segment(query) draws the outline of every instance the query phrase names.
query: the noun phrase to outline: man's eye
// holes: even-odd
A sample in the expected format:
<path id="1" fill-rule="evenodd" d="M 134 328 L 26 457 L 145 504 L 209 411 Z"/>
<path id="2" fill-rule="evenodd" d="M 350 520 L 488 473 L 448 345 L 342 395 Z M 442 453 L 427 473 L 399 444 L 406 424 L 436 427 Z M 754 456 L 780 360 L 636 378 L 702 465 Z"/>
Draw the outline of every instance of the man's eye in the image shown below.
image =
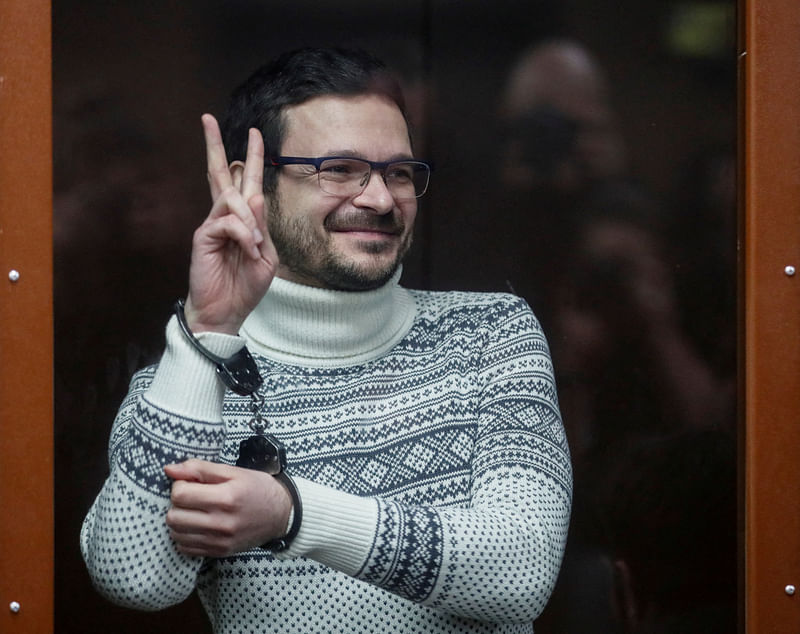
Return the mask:
<path id="1" fill-rule="evenodd" d="M 408 165 L 390 165 L 386 174 L 387 179 L 390 179 L 396 182 L 407 182 L 413 179 L 413 168 Z"/>
<path id="2" fill-rule="evenodd" d="M 339 178 L 351 177 L 364 171 L 362 166 L 360 170 L 358 165 L 349 161 L 329 161 L 323 163 L 320 168 L 320 172 L 327 176 Z"/>
<path id="3" fill-rule="evenodd" d="M 348 173 L 351 169 L 348 165 L 337 164 L 335 165 L 327 165 L 323 166 L 322 171 L 329 173 Z"/>

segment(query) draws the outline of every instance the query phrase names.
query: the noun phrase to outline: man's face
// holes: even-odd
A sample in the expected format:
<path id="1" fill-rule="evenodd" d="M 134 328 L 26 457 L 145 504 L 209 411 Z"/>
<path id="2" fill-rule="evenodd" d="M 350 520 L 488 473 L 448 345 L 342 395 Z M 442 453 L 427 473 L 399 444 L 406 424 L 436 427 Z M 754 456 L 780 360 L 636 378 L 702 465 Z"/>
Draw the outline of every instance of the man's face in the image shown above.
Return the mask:
<path id="1" fill-rule="evenodd" d="M 396 201 L 389 192 L 380 173 L 374 170 L 365 188 L 360 194 L 348 198 L 325 193 L 320 189 L 315 167 L 306 165 L 288 165 L 281 168 L 276 191 L 269 201 L 269 229 L 280 258 L 279 276 L 288 280 L 318 287 L 345 290 L 368 290 L 384 284 L 396 271 L 410 245 L 417 208 L 416 199 Z M 285 110 L 286 132 L 281 153 L 285 156 L 305 157 L 348 156 L 375 161 L 385 161 L 412 158 L 407 125 L 399 109 L 391 101 L 376 95 L 351 97 L 322 96 Z"/>

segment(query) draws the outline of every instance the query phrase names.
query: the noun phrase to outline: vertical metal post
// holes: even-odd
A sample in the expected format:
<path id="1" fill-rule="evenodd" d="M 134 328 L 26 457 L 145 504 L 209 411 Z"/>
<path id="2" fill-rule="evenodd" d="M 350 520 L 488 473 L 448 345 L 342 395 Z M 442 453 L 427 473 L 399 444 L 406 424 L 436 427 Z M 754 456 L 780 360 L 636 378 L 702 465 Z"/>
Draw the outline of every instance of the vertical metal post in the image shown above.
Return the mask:
<path id="1" fill-rule="evenodd" d="M 800 4 L 795 0 L 743 0 L 740 6 L 743 34 L 740 57 L 743 76 L 742 109 L 743 138 L 744 274 L 745 554 L 745 617 L 747 634 L 797 633 L 800 622 L 800 598 L 794 590 L 800 583 L 800 276 L 794 274 L 800 265 L 800 65 Z"/>
<path id="2" fill-rule="evenodd" d="M 52 238 L 51 7 L 49 0 L 3 0 L 0 4 L 0 631 L 6 633 L 53 633 L 53 403 Z"/>

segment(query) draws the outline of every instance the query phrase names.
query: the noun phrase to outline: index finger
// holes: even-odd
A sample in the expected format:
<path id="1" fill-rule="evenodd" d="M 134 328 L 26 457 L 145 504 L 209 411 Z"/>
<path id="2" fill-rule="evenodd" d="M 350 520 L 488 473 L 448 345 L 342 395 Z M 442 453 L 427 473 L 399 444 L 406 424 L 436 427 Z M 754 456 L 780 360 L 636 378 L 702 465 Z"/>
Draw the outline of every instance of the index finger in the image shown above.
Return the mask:
<path id="1" fill-rule="evenodd" d="M 214 484 L 227 481 L 235 472 L 232 471 L 233 467 L 219 463 L 214 463 L 198 459 L 190 459 L 183 462 L 167 465 L 163 468 L 167 476 L 174 480 L 198 483 L 203 484 Z"/>
<path id="2" fill-rule="evenodd" d="M 224 189 L 232 185 L 232 180 L 223 143 L 219 126 L 215 118 L 209 114 L 204 114 L 201 118 L 205 138 L 207 161 L 207 172 L 212 201 L 215 201 Z"/>
<path id="3" fill-rule="evenodd" d="M 248 141 L 247 152 L 242 182 L 242 193 L 246 201 L 251 199 L 254 195 L 263 194 L 264 147 L 263 139 L 259 130 L 251 128 L 248 134 Z"/>

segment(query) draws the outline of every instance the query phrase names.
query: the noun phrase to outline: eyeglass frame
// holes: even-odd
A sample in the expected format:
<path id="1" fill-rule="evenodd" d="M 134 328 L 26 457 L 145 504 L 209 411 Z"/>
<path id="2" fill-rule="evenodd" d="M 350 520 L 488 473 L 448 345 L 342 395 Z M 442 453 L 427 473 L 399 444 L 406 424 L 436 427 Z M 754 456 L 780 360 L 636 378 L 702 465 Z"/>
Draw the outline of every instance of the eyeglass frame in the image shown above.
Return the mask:
<path id="1" fill-rule="evenodd" d="M 419 194 L 415 193 L 414 200 L 420 198 L 427 192 L 430 182 L 430 177 L 433 167 L 431 163 L 417 159 L 399 159 L 388 161 L 372 161 L 355 156 L 330 156 L 310 158 L 306 157 L 282 156 L 269 157 L 269 167 L 279 167 L 289 165 L 311 165 L 315 167 L 320 189 L 324 190 L 319 179 L 321 166 L 325 161 L 334 160 L 354 160 L 367 164 L 370 169 L 364 184 L 359 192 L 353 196 L 360 195 L 366 188 L 374 170 L 378 171 L 386 185 L 386 170 L 390 165 L 403 163 L 423 166 L 427 171 L 427 179 L 423 191 Z"/>

